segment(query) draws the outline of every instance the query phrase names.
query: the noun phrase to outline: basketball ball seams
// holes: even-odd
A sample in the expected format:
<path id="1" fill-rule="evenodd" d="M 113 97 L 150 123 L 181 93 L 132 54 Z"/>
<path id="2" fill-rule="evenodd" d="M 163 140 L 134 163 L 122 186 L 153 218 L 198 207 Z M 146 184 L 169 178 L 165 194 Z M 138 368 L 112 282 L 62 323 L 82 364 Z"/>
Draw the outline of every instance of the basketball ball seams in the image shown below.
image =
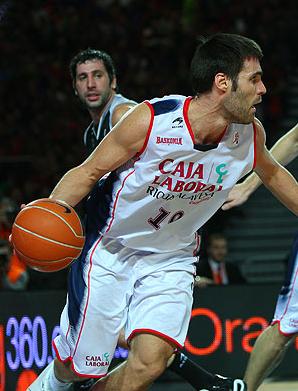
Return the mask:
<path id="1" fill-rule="evenodd" d="M 76 215 L 76 212 L 74 208 L 66 203 L 65 201 L 49 198 L 45 198 L 37 200 L 36 200 L 26 205 L 27 206 L 35 206 L 40 203 L 45 203 L 46 206 L 50 204 L 50 205 L 53 204 L 58 205 L 65 209 L 66 211 L 66 213 L 68 213 Z M 80 219 L 78 219 L 78 223 L 80 227 L 80 231 L 83 232 L 84 232 L 84 230 Z"/>
<path id="2" fill-rule="evenodd" d="M 43 236 L 29 230 L 21 226 L 16 223 L 13 224 L 19 229 L 32 235 L 44 240 L 60 245 L 66 247 L 80 250 L 84 247 L 82 246 L 75 246 L 54 240 Z M 82 238 L 81 236 L 80 238 Z"/>
<path id="3" fill-rule="evenodd" d="M 12 229 L 12 242 L 18 257 L 28 266 L 40 272 L 53 272 L 61 270 L 69 266 L 75 260 L 79 257 L 84 246 L 85 238 L 82 224 L 79 217 L 76 212 L 71 206 L 65 205 L 54 200 L 46 199 L 40 199 L 27 204 L 19 213 L 16 217 Z"/>
<path id="4" fill-rule="evenodd" d="M 42 262 L 42 265 L 47 266 L 57 263 L 58 263 L 69 260 L 70 263 L 74 261 L 75 260 L 71 257 L 67 257 L 59 259 L 53 260 L 51 260 L 33 259 L 27 256 L 20 251 L 18 249 L 17 254 L 18 254 L 24 257 L 33 264 L 39 265 L 40 262 Z"/>
<path id="5" fill-rule="evenodd" d="M 35 205 L 31 205 L 24 208 L 28 210 L 30 208 L 40 209 L 46 212 L 50 213 L 54 215 L 61 220 L 67 225 L 74 235 L 75 237 L 80 238 L 84 238 L 84 236 L 78 235 L 77 234 L 74 230 L 72 226 L 61 216 L 57 213 L 53 211 L 43 207 Z M 81 231 L 83 231 L 83 229 L 80 221 L 79 220 Z"/>

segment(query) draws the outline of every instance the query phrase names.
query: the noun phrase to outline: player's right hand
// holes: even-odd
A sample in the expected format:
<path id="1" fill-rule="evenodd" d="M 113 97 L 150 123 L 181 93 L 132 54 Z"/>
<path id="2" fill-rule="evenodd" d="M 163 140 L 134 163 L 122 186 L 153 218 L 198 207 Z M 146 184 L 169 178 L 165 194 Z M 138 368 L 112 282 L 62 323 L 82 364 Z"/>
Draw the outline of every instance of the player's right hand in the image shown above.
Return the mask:
<path id="1" fill-rule="evenodd" d="M 234 187 L 230 192 L 227 199 L 223 205 L 221 210 L 228 210 L 236 206 L 238 206 L 246 202 L 249 196 L 249 194 L 243 184 L 239 184 L 234 186 Z"/>

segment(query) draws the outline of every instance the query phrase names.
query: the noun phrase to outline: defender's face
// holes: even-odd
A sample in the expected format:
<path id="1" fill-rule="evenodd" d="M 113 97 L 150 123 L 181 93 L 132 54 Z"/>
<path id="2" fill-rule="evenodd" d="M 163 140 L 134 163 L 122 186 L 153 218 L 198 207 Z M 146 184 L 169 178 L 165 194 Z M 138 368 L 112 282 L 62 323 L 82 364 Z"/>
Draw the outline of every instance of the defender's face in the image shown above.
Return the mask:
<path id="1" fill-rule="evenodd" d="M 262 101 L 262 96 L 267 92 L 262 80 L 262 70 L 258 59 L 254 58 L 249 58 L 245 60 L 243 67 L 238 76 L 237 89 L 233 90 L 231 81 L 231 90 L 224 100 L 224 107 L 230 116 L 231 121 L 237 123 L 248 124 L 254 121 L 255 114 L 256 110 L 255 105 Z"/>
<path id="2" fill-rule="evenodd" d="M 216 238 L 218 239 L 213 239 L 208 248 L 208 255 L 214 260 L 218 262 L 224 262 L 227 255 L 228 250 L 227 247 L 227 241 L 223 238 Z"/>
<path id="3" fill-rule="evenodd" d="M 103 107 L 107 102 L 111 96 L 116 85 L 116 80 L 114 79 L 110 82 L 108 74 L 103 62 L 95 59 L 96 60 L 87 60 L 86 62 L 78 64 L 76 69 L 76 73 L 75 88 L 76 93 L 83 104 L 87 109 L 99 109 Z"/>

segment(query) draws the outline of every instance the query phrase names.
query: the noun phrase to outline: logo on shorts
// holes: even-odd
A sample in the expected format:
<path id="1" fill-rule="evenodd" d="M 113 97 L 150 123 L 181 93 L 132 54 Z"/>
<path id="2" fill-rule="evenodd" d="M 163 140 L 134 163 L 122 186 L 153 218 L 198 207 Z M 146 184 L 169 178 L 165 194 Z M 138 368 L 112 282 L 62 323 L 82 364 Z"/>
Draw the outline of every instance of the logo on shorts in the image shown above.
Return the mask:
<path id="1" fill-rule="evenodd" d="M 96 356 L 86 356 L 86 366 L 98 366 L 96 367 L 108 366 L 110 365 L 109 354 L 109 353 L 105 352 L 101 357 L 100 355 Z"/>
<path id="2" fill-rule="evenodd" d="M 289 322 L 289 326 L 293 327 L 298 328 L 298 320 L 293 318 L 290 318 Z"/>

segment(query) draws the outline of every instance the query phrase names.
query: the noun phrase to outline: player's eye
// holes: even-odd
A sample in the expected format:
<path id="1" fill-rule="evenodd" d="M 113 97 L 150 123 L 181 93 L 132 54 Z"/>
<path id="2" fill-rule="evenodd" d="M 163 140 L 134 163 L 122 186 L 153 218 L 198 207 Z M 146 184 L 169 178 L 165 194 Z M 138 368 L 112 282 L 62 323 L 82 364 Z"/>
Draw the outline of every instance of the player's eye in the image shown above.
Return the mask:
<path id="1" fill-rule="evenodd" d="M 261 81 L 261 76 L 259 75 L 254 76 L 251 80 L 254 84 L 255 84 Z"/>

